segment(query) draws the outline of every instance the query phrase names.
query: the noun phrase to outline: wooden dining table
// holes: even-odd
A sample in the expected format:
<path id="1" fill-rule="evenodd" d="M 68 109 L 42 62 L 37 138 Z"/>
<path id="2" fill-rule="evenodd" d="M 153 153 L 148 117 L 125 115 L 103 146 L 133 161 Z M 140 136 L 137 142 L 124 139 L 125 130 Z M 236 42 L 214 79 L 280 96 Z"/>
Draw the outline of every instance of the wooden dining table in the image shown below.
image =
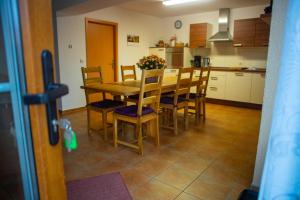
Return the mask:
<path id="1" fill-rule="evenodd" d="M 89 90 L 95 92 L 103 92 L 112 94 L 116 100 L 120 100 L 122 95 L 123 96 L 127 96 L 139 94 L 140 90 L 140 80 L 135 80 L 131 81 L 126 81 L 118 82 L 106 83 L 96 84 L 85 86 L 81 86 L 80 88 L 85 90 Z M 162 93 L 175 91 L 177 82 L 177 76 L 173 76 L 175 77 L 164 77 L 162 85 Z M 151 129 L 146 133 L 150 135 L 149 136 L 153 137 L 155 135 L 152 135 L 155 125 L 155 123 L 150 123 L 150 126 L 147 127 Z M 196 86 L 199 80 L 199 77 L 195 76 L 192 80 L 191 86 Z"/>
<path id="2" fill-rule="evenodd" d="M 140 90 L 140 81 L 138 80 L 134 80 L 130 81 L 126 81 L 118 82 L 106 83 L 83 86 L 79 87 L 82 89 L 89 90 L 97 92 L 102 92 L 109 93 L 116 97 L 121 96 L 127 96 L 139 94 Z M 177 77 L 173 77 L 164 77 L 162 85 L 162 93 L 174 91 L 176 88 L 177 81 Z M 193 78 L 191 86 L 196 86 L 199 80 L 199 77 L 193 77 Z"/>

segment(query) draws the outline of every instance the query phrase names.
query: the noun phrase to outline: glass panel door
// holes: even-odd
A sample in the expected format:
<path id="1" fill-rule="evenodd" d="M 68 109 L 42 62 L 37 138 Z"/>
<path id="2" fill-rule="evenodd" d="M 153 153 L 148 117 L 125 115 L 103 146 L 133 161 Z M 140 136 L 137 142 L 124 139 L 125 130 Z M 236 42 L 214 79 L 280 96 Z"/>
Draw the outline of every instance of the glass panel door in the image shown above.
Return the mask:
<path id="1" fill-rule="evenodd" d="M 19 23 L 18 4 L 18 0 L 1 0 L 0 3 L 0 85 L 0 200 L 21 199 L 38 199 L 38 192 L 37 181 L 35 171 L 34 157 L 30 129 L 28 109 L 23 105 L 22 96 L 26 91 L 25 84 L 23 64 L 21 40 L 21 33 Z"/>

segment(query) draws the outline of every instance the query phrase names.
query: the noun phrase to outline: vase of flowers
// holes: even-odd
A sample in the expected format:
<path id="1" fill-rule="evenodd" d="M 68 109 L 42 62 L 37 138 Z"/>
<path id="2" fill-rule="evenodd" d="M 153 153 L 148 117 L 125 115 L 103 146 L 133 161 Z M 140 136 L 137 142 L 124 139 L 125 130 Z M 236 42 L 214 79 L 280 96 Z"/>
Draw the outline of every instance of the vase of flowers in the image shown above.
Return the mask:
<path id="1" fill-rule="evenodd" d="M 140 69 L 145 70 L 159 69 L 164 68 L 166 67 L 166 63 L 164 59 L 157 57 L 159 56 L 153 55 L 149 55 L 151 56 L 145 56 L 141 59 L 139 61 L 137 64 L 137 65 Z M 156 77 L 151 77 L 146 80 L 147 83 L 156 82 Z"/>

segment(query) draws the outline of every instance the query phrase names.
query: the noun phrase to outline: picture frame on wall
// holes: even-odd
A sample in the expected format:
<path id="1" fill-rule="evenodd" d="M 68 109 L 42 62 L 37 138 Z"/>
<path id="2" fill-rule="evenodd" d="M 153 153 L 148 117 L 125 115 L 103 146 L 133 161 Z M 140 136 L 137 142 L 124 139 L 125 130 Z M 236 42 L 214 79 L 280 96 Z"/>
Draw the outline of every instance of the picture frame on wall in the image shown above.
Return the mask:
<path id="1" fill-rule="evenodd" d="M 139 46 L 140 39 L 138 35 L 130 34 L 128 34 L 127 37 L 127 46 Z"/>

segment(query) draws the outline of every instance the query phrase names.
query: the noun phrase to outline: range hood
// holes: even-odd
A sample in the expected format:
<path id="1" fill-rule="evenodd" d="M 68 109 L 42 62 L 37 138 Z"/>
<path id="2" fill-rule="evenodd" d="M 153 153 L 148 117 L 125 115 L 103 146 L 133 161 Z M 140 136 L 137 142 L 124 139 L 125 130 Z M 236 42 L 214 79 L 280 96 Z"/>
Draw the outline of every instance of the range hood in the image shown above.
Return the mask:
<path id="1" fill-rule="evenodd" d="M 219 20 L 218 18 L 219 29 L 217 33 L 211 37 L 210 37 L 208 41 L 213 42 L 217 42 L 232 41 L 232 37 L 229 31 L 230 9 L 228 8 L 221 8 L 223 9 L 219 9 Z"/>

